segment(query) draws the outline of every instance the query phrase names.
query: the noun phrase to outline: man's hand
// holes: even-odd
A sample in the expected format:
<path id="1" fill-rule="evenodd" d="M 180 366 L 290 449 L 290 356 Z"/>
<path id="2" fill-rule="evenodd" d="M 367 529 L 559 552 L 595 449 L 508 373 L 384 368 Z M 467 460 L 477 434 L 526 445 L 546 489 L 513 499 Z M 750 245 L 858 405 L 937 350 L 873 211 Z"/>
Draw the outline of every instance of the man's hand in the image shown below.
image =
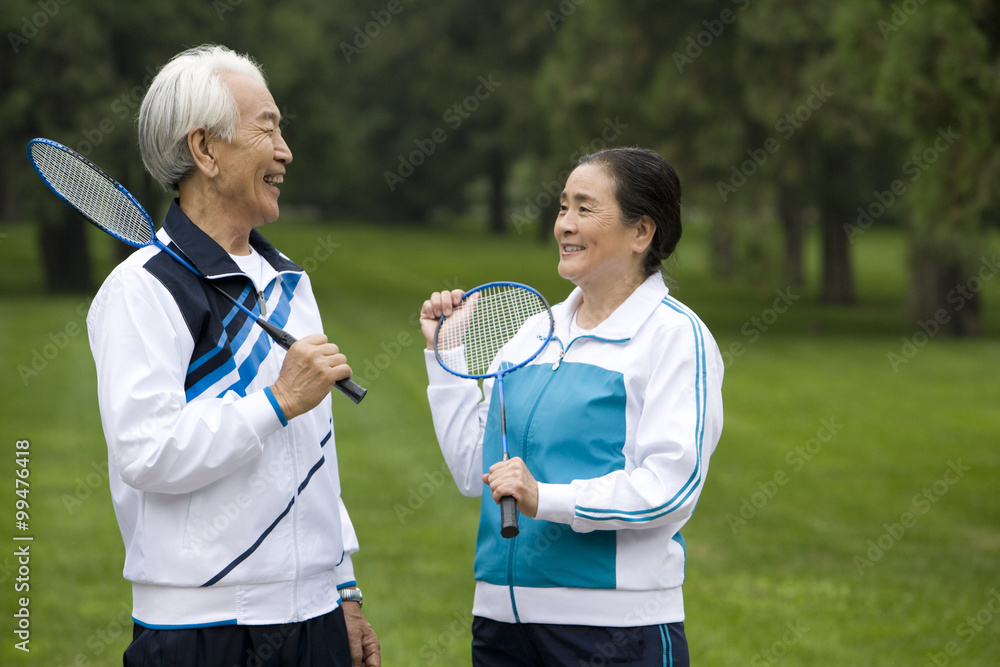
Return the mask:
<path id="1" fill-rule="evenodd" d="M 381 667 L 380 646 L 376 633 L 364 616 L 361 610 L 361 605 L 356 602 L 343 601 L 341 605 L 344 611 L 353 667 Z"/>
<path id="2" fill-rule="evenodd" d="M 313 334 L 298 340 L 288 351 L 283 362 L 278 378 L 271 387 L 274 396 L 288 420 L 305 413 L 317 406 L 332 389 L 337 381 L 351 377 L 352 371 L 346 362 L 346 358 L 335 344 L 329 343 L 327 337 L 321 334 Z"/>

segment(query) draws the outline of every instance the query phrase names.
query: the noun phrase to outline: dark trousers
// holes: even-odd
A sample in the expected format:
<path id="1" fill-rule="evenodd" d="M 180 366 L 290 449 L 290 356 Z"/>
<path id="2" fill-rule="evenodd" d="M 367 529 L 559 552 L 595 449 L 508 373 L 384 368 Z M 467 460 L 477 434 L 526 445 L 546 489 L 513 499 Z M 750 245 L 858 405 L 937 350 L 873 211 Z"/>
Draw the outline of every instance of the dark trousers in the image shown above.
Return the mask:
<path id="1" fill-rule="evenodd" d="M 530 623 L 502 623 L 477 616 L 472 623 L 472 664 L 476 667 L 597 667 L 605 665 L 632 665 L 646 667 L 689 667 L 687 643 L 683 622 L 627 628 L 596 627 L 587 625 L 554 625 Z"/>
<path id="2" fill-rule="evenodd" d="M 688 646 L 682 623 L 622 628 L 569 625 L 534 624 L 512 624 L 476 617 L 473 623 L 472 662 L 475 667 L 593 667 L 616 665 L 651 667 L 689 667 Z"/>
<path id="3" fill-rule="evenodd" d="M 157 630 L 135 624 L 132 642 L 124 653 L 123 667 L 352 667 L 343 610 L 339 607 L 328 614 L 298 623 L 254 626 L 232 625 L 202 628 Z"/>

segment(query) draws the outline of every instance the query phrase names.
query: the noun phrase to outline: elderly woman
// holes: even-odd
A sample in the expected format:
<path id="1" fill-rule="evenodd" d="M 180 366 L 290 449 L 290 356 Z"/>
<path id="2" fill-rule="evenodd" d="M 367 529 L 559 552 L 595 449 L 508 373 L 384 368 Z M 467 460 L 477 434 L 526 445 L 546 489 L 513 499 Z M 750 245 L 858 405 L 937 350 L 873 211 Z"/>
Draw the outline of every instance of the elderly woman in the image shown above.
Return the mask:
<path id="1" fill-rule="evenodd" d="M 379 642 L 364 617 L 350 557 L 359 546 L 341 497 L 329 393 L 335 382 L 352 374 L 343 354 L 326 338 L 307 274 L 265 240 L 257 229 L 278 219 L 279 187 L 293 156 L 281 133 L 281 116 L 259 67 L 247 57 L 220 46 L 203 46 L 178 54 L 157 74 L 141 104 L 138 139 L 145 166 L 163 187 L 176 193 L 158 237 L 206 276 L 202 280 L 154 245 L 139 249 L 112 272 L 93 301 L 87 328 L 97 369 L 99 405 L 108 447 L 111 492 L 125 547 L 124 576 L 132 582 L 134 634 L 124 656 L 124 665 L 196 667 L 223 665 L 379 665 Z M 250 319 L 208 285 L 209 281 L 300 340 L 285 353 Z"/>
<path id="2" fill-rule="evenodd" d="M 556 327 L 553 340 L 538 358 L 505 378 L 507 434 L 511 460 L 501 461 L 489 380 L 482 387 L 441 370 L 430 351 L 437 320 L 461 301 L 462 290 L 435 293 L 422 305 L 421 322 L 427 345 L 428 395 L 439 445 L 462 494 L 483 497 L 475 563 L 473 663 L 481 666 L 613 664 L 687 666 L 682 590 L 686 553 L 680 530 L 694 512 L 722 426 L 722 360 L 717 345 L 699 317 L 667 293 L 660 264 L 672 254 L 681 236 L 680 185 L 673 168 L 652 150 L 616 147 L 583 157 L 566 181 L 554 230 L 559 250 L 558 273 L 577 286 L 553 311 Z M 495 504 L 512 495 L 522 516 L 519 535 L 509 541 L 500 537 Z"/>

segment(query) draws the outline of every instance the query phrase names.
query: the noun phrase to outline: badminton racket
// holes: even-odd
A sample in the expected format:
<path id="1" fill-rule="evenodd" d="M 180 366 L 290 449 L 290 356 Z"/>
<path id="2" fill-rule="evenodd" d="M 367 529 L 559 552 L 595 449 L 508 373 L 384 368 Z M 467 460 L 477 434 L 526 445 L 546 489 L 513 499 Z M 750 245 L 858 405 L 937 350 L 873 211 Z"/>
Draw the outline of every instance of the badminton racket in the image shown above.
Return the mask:
<path id="1" fill-rule="evenodd" d="M 199 270 L 156 238 L 154 222 L 135 197 L 123 186 L 88 159 L 60 143 L 42 138 L 35 138 L 28 143 L 27 151 L 30 162 L 45 184 L 57 195 L 100 229 L 117 239 L 137 248 L 155 245 L 216 290 L 258 325 L 279 345 L 287 350 L 298 340 L 287 332 L 258 316 L 205 277 Z M 336 386 L 357 405 L 368 391 L 348 378 L 337 382 Z"/>
<path id="2" fill-rule="evenodd" d="M 445 370 L 457 376 L 476 379 L 495 378 L 499 410 L 503 460 L 509 460 L 503 381 L 505 375 L 529 363 L 544 349 L 553 335 L 554 321 L 549 305 L 540 293 L 528 286 L 511 282 L 494 282 L 479 286 L 465 293 L 461 301 L 448 316 L 442 316 L 435 331 L 434 348 L 436 359 Z M 509 495 L 501 499 L 501 535 L 506 538 L 515 537 L 519 532 L 515 499 Z"/>

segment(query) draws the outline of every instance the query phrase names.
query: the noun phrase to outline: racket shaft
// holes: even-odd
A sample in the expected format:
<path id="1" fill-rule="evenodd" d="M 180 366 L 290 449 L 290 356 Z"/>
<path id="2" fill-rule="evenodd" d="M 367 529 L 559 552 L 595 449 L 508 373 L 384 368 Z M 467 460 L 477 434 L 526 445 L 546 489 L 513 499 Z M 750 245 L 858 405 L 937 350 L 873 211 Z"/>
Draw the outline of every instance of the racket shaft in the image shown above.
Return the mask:
<path id="1" fill-rule="evenodd" d="M 265 320 L 257 317 L 256 322 L 276 343 L 287 351 L 297 340 L 294 336 Z M 349 378 L 335 382 L 335 387 L 357 404 L 365 397 L 367 390 L 359 385 Z"/>
<path id="2" fill-rule="evenodd" d="M 519 530 L 515 497 L 506 496 L 501 499 L 501 536 L 508 539 L 518 536 Z M 509 457 L 505 416 L 505 405 L 503 391 L 502 373 L 497 379 L 498 396 L 500 404 L 500 412 L 502 443 L 502 461 L 508 461 Z"/>

